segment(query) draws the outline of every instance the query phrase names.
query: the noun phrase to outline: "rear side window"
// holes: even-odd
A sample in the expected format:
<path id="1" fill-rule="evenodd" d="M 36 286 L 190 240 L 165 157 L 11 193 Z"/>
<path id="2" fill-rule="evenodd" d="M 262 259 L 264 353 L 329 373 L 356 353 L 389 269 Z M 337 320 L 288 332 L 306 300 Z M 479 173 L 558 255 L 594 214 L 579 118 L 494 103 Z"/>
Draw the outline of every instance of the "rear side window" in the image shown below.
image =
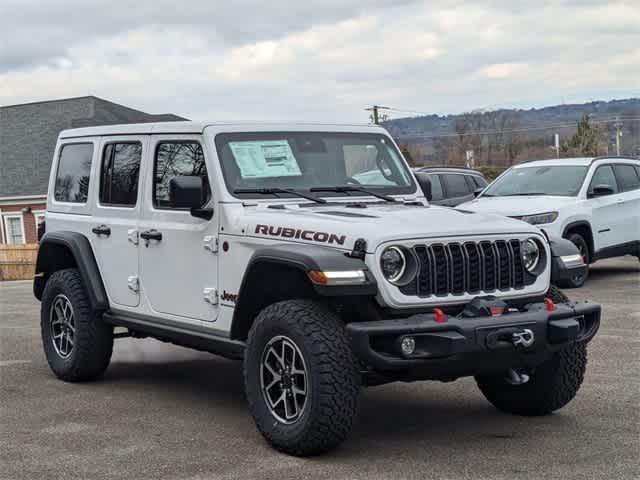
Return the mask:
<path id="1" fill-rule="evenodd" d="M 444 199 L 444 195 L 439 175 L 428 175 L 429 179 L 431 180 L 432 190 L 432 201 L 436 201 Z"/>
<path id="2" fill-rule="evenodd" d="M 90 174 L 93 152 L 93 143 L 83 143 L 81 144 L 68 144 L 63 146 L 60 153 L 56 177 L 54 192 L 54 196 L 55 200 L 61 202 L 82 203 L 86 203 L 87 199 L 90 178 Z"/>
<path id="3" fill-rule="evenodd" d="M 482 177 L 475 175 L 470 175 L 469 177 L 472 181 L 476 188 L 485 188 L 488 184 L 488 182 Z"/>
<path id="4" fill-rule="evenodd" d="M 640 188 L 640 179 L 636 170 L 633 165 L 620 164 L 616 164 L 614 167 L 615 174 L 619 184 L 620 184 L 620 191 L 629 191 L 634 190 Z"/>
<path id="5" fill-rule="evenodd" d="M 196 142 L 162 142 L 157 145 L 154 170 L 153 205 L 158 208 L 170 208 L 169 188 L 169 184 L 172 179 L 179 176 L 198 176 L 202 177 L 205 190 L 206 199 L 210 198 L 210 190 L 207 173 L 204 154 L 201 145 Z"/>
<path id="6" fill-rule="evenodd" d="M 459 174 L 444 174 L 440 176 L 447 194 L 447 198 L 465 196 L 470 194 L 471 190 L 465 178 L 465 175 Z"/>
<path id="7" fill-rule="evenodd" d="M 595 186 L 604 185 L 610 186 L 613 190 L 614 193 L 618 193 L 619 191 L 613 169 L 610 165 L 605 165 L 597 168 L 593 176 L 588 190 L 588 194 L 592 194 Z"/>
<path id="8" fill-rule="evenodd" d="M 121 143 L 110 143 L 105 146 L 103 154 L 100 190 L 100 203 L 113 206 L 133 207 L 137 204 L 138 183 L 142 149 L 141 142 L 123 142 Z"/>

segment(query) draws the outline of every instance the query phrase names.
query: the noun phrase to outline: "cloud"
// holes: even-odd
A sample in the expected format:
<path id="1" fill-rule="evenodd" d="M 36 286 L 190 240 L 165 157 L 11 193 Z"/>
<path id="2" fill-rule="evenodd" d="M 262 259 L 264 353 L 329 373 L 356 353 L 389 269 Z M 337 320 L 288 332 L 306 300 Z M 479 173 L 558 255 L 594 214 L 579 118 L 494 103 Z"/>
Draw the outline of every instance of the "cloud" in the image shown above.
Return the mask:
<path id="1" fill-rule="evenodd" d="M 366 120 L 365 106 L 374 103 L 427 112 L 457 112 L 493 104 L 536 105 L 554 103 L 563 98 L 589 99 L 613 90 L 639 95 L 640 4 L 633 1 L 608 2 L 588 1 L 545 2 L 495 1 L 484 2 L 375 1 L 333 0 L 301 2 L 292 0 L 217 2 L 193 0 L 186 9 L 169 0 L 128 2 L 113 0 L 51 2 L 30 0 L 5 0 L 0 7 L 0 104 L 92 94 L 153 112 L 170 111 L 198 119 L 281 119 L 294 118 L 343 121 Z"/>

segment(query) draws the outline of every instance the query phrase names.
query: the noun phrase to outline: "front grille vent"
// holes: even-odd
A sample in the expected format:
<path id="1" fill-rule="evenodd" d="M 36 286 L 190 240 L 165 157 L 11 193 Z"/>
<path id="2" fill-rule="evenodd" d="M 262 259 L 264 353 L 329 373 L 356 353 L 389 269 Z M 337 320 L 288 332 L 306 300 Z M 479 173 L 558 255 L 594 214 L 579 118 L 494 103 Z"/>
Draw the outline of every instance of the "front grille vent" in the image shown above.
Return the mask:
<path id="1" fill-rule="evenodd" d="M 516 239 L 509 240 L 485 241 L 477 242 L 420 244 L 412 247 L 418 261 L 419 270 L 415 280 L 399 289 L 403 294 L 422 297 L 470 294 L 482 292 L 489 293 L 498 290 L 504 291 L 524 288 L 525 273 L 520 250 L 520 241 Z"/>

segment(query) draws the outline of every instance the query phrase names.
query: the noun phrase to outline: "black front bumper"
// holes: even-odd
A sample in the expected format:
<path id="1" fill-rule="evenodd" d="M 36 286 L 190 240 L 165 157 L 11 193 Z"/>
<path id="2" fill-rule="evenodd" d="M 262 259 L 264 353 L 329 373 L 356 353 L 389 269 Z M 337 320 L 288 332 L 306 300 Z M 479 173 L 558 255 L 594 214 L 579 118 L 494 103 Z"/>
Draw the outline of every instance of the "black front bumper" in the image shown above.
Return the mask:
<path id="1" fill-rule="evenodd" d="M 450 378 L 524 366 L 532 367 L 542 362 L 552 353 L 571 343 L 590 341 L 599 329 L 601 306 L 586 301 L 568 304 L 557 304 L 554 311 L 548 311 L 545 303 L 530 304 L 524 311 L 506 313 L 500 316 L 464 317 L 448 317 L 445 322 L 437 323 L 435 314 L 418 314 L 407 318 L 353 323 L 347 324 L 353 350 L 362 363 L 372 370 L 378 372 L 401 372 L 423 378 Z M 399 347 L 404 336 L 411 336 L 415 341 L 415 351 L 412 355 L 404 356 Z M 533 342 L 528 346 L 513 341 L 513 334 L 522 336 L 525 330 L 533 334 Z"/>

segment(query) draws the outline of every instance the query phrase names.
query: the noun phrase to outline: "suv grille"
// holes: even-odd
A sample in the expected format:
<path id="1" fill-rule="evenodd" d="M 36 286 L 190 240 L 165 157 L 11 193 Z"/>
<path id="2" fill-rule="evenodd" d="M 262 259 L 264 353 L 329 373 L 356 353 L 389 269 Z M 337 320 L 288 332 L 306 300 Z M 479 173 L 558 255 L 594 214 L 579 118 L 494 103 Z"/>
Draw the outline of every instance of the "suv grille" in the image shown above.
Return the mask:
<path id="1" fill-rule="evenodd" d="M 525 273 L 520 251 L 520 241 L 516 239 L 507 240 L 455 243 L 437 243 L 429 245 L 415 245 L 413 249 L 418 261 L 419 271 L 415 280 L 399 289 L 403 294 L 424 297 L 434 295 L 438 296 L 470 294 L 481 292 L 491 292 L 497 290 L 522 289 L 525 283 Z"/>

